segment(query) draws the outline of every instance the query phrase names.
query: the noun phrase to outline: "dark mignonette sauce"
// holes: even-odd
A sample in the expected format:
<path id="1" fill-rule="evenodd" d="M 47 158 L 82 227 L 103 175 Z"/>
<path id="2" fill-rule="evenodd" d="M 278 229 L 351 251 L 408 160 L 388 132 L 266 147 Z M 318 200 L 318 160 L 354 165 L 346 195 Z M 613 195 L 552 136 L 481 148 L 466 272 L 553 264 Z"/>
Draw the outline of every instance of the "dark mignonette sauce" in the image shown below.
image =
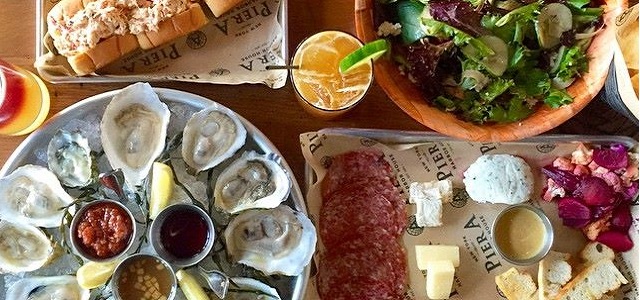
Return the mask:
<path id="1" fill-rule="evenodd" d="M 168 252 L 176 257 L 181 259 L 193 257 L 202 251 L 205 247 L 207 241 L 210 237 L 210 233 L 207 226 L 206 220 L 195 211 L 187 210 L 178 210 L 171 213 L 166 219 L 162 225 L 160 233 L 161 241 L 162 245 Z"/>

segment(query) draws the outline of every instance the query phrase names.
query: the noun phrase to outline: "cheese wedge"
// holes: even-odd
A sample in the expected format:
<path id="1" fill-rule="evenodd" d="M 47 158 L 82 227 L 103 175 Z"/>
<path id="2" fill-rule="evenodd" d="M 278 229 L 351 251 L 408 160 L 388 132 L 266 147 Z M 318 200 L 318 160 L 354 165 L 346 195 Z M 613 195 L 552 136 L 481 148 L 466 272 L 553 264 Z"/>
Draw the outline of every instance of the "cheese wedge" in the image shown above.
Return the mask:
<path id="1" fill-rule="evenodd" d="M 459 247 L 455 245 L 415 245 L 416 254 L 416 258 L 418 269 L 422 270 L 426 270 L 429 262 L 442 260 L 447 261 L 451 261 L 454 267 L 458 267 L 460 264 Z"/>
<path id="2" fill-rule="evenodd" d="M 431 299 L 448 299 L 451 293 L 454 277 L 455 269 L 451 260 L 439 260 L 437 261 L 431 261 L 427 262 L 427 269 L 426 286 L 427 296 Z"/>

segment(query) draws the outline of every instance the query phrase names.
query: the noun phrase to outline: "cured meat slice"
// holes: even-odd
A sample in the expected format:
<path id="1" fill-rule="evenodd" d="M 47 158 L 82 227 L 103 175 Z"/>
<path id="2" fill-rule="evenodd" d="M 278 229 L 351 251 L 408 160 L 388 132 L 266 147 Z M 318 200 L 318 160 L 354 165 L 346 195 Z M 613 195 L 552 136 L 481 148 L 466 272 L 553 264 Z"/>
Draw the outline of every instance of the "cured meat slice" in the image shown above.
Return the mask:
<path id="1" fill-rule="evenodd" d="M 359 190 L 343 196 L 342 193 L 336 193 L 333 197 L 339 197 L 342 199 L 330 201 L 321 207 L 320 214 L 320 236 L 326 248 L 330 249 L 338 246 L 343 243 L 359 237 L 366 236 L 376 231 L 384 231 L 388 233 L 392 240 L 398 237 L 403 228 L 399 228 L 396 220 L 392 218 L 394 209 L 390 202 L 381 195 L 368 195 Z"/>
<path id="2" fill-rule="evenodd" d="M 319 219 L 319 234 L 326 250 L 320 257 L 317 279 L 319 296 L 324 299 L 403 299 L 407 281 L 407 268 L 406 253 L 400 239 L 407 222 L 405 207 L 405 200 L 398 189 L 396 180 L 390 164 L 385 160 L 382 152 L 376 149 L 365 149 L 335 156 L 321 184 L 322 203 Z"/>
<path id="3" fill-rule="evenodd" d="M 318 291 L 322 299 L 402 299 L 407 279 L 406 270 L 406 256 L 403 248 L 396 240 L 388 241 L 388 238 L 371 237 L 354 240 L 330 251 L 320 261 L 318 279 Z M 380 242 L 385 239 L 389 242 Z"/>
<path id="4" fill-rule="evenodd" d="M 321 190 L 323 198 L 326 197 L 341 187 L 349 180 L 355 178 L 364 178 L 390 180 L 394 178 L 391 166 L 384 158 L 383 154 L 380 150 L 372 148 L 362 150 L 347 152 L 333 157 L 331 164 L 321 184 Z"/>
<path id="5" fill-rule="evenodd" d="M 379 184 L 362 184 L 346 186 L 335 192 L 323 203 L 320 212 L 320 235 L 326 247 L 331 247 L 341 242 L 358 236 L 365 235 L 372 231 L 379 230 L 387 231 L 395 238 L 400 237 L 407 223 L 404 201 L 395 187 L 391 185 Z"/>

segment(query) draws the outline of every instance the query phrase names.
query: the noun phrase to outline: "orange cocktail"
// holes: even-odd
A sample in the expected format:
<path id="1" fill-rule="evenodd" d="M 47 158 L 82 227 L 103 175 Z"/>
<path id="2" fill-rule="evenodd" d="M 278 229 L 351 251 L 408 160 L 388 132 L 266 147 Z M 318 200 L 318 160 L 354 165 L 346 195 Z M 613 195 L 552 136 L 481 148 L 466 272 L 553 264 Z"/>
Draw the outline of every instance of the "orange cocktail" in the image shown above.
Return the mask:
<path id="1" fill-rule="evenodd" d="M 0 135 L 21 135 L 29 133 L 42 124 L 48 114 L 50 105 L 49 93 L 43 81 L 38 77 L 29 71 L 0 60 Z"/>
<path id="2" fill-rule="evenodd" d="M 339 71 L 339 63 L 345 56 L 364 45 L 355 37 L 342 31 L 323 31 L 309 37 L 298 46 L 292 60 L 292 65 L 298 67 L 291 70 L 291 78 L 298 99 L 309 113 L 320 118 L 329 119 L 336 117 L 353 108 L 363 97 L 369 88 L 373 80 L 372 64 L 370 61 L 344 74 Z"/>

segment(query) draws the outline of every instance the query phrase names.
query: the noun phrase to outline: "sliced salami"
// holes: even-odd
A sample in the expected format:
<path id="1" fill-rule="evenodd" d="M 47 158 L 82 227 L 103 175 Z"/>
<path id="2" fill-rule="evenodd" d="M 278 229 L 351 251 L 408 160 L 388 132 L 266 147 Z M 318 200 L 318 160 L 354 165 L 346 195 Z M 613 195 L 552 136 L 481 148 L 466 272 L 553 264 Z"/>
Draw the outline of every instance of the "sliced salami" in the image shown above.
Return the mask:
<path id="1" fill-rule="evenodd" d="M 388 179 L 393 178 L 393 172 L 389 163 L 385 160 L 382 151 L 371 148 L 358 151 L 353 151 L 334 156 L 326 175 L 323 180 L 321 189 L 323 197 L 326 197 L 344 185 L 345 181 L 354 178 L 371 178 Z"/>
<path id="2" fill-rule="evenodd" d="M 322 202 L 319 219 L 319 235 L 326 249 L 319 261 L 319 271 L 317 277 L 318 291 L 322 299 L 403 299 L 407 281 L 407 268 L 406 253 L 400 239 L 407 224 L 404 199 L 399 190 L 390 164 L 385 160 L 382 152 L 376 149 L 365 149 L 335 156 L 321 186 Z"/>
<path id="3" fill-rule="evenodd" d="M 323 299 L 401 299 L 405 289 L 406 277 L 406 255 L 401 245 L 395 240 L 390 241 L 386 238 L 372 237 L 354 240 L 330 251 L 320 261 L 318 280 L 318 288 L 320 295 Z M 380 242 L 384 240 L 388 242 Z"/>
<path id="4" fill-rule="evenodd" d="M 407 223 L 404 201 L 395 187 L 389 184 L 371 182 L 363 183 L 345 186 L 335 192 L 323 202 L 320 212 L 320 235 L 326 245 L 327 235 L 335 235 L 331 239 L 343 240 L 361 230 L 388 230 L 395 238 L 400 237 Z"/>

